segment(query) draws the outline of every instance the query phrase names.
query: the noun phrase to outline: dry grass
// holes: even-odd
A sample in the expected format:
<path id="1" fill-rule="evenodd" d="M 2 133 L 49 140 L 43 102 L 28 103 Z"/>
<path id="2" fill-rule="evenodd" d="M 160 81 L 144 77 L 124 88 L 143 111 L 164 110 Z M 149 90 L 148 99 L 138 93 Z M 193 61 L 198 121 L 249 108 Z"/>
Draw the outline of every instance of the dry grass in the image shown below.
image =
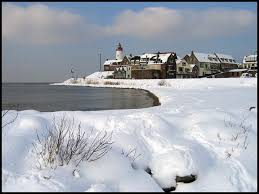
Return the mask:
<path id="1" fill-rule="evenodd" d="M 106 81 L 105 80 L 104 85 L 120 85 L 120 83 L 118 82 Z"/>
<path id="2" fill-rule="evenodd" d="M 89 79 L 85 82 L 88 84 L 98 84 L 100 83 L 96 80 Z"/>

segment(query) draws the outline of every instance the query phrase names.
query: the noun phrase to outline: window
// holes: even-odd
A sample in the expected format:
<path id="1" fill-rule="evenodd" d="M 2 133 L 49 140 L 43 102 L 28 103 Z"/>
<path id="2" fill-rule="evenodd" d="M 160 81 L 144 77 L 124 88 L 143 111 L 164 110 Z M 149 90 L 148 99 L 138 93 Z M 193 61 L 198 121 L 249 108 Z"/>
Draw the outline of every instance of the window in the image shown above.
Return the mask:
<path id="1" fill-rule="evenodd" d="M 208 67 L 208 65 L 206 63 L 205 66 L 206 70 Z"/>
<path id="2" fill-rule="evenodd" d="M 200 66 L 200 68 L 204 68 L 204 64 L 201 63 Z"/>
<path id="3" fill-rule="evenodd" d="M 187 64 L 184 62 L 182 62 L 182 66 L 185 66 Z"/>
<path id="4" fill-rule="evenodd" d="M 181 73 L 183 70 L 183 69 L 184 68 L 180 67 L 178 68 Z"/>
<path id="5" fill-rule="evenodd" d="M 189 68 L 185 68 L 185 70 L 187 73 L 191 71 L 190 70 Z"/>

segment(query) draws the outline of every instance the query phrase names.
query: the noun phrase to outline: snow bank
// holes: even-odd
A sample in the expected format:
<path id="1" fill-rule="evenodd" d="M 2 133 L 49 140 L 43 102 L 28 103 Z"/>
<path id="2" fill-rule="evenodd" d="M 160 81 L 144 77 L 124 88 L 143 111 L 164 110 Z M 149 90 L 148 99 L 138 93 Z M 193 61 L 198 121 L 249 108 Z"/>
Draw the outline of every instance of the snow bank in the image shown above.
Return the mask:
<path id="1" fill-rule="evenodd" d="M 108 76 L 109 76 L 113 75 L 113 71 L 103 71 L 101 72 L 95 72 L 86 77 L 87 78 L 94 79 L 92 78 L 97 79 L 103 79 L 107 77 Z"/>
<path id="2" fill-rule="evenodd" d="M 94 79 L 89 77 L 85 79 L 79 79 L 74 84 L 71 79 L 56 85 L 78 85 L 100 87 L 114 87 L 147 89 L 159 97 L 162 106 L 141 109 L 127 110 L 81 111 L 65 111 L 45 113 L 31 110 L 20 111 L 17 120 L 3 129 L 2 153 L 2 183 L 3 191 L 133 191 L 162 191 L 162 188 L 176 187 L 176 191 L 257 191 L 257 80 L 256 78 L 196 79 L 165 80 L 165 84 L 161 86 L 159 80 L 130 80 Z M 33 151 L 32 142 L 36 142 L 35 127 L 44 133 L 46 125 L 50 124 L 53 114 L 58 120 L 64 114 L 74 119 L 77 123 L 81 122 L 82 130 L 106 131 L 113 132 L 113 149 L 101 159 L 94 162 L 85 162 L 79 166 L 77 176 L 71 175 L 75 167 L 72 165 L 59 167 L 55 170 L 46 169 L 41 171 L 35 167 L 37 159 Z M 198 179 L 191 183 L 176 183 L 175 176 L 187 176 L 192 174 L 196 175 Z M 134 160 L 134 154 L 126 155 L 132 149 L 136 149 L 136 155 L 141 155 Z M 144 171 L 148 166 L 151 170 L 152 176 Z M 252 106 L 256 108 L 249 111 Z M 111 83 L 119 83 L 117 86 Z"/>

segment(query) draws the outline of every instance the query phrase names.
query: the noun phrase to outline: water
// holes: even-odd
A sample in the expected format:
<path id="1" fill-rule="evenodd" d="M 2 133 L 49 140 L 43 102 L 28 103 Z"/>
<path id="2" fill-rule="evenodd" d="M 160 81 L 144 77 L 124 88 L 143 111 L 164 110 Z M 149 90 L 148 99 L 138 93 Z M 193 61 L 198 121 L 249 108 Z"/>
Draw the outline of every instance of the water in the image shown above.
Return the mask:
<path id="1" fill-rule="evenodd" d="M 47 83 L 2 83 L 2 110 L 12 109 L 17 110 L 23 110 L 32 109 L 44 112 L 59 111 L 68 111 L 81 110 L 81 111 L 92 110 L 124 109 L 141 108 L 150 107 L 156 105 L 156 101 L 149 92 L 142 90 L 110 88 L 98 88 L 79 86 L 60 86 L 50 85 Z"/>

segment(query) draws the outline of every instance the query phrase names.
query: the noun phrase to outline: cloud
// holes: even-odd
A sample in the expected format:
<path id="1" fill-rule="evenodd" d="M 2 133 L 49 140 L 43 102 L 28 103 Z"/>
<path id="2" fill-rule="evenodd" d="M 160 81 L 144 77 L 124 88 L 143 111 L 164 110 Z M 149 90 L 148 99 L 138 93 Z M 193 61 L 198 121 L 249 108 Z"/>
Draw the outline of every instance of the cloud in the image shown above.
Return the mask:
<path id="1" fill-rule="evenodd" d="M 120 38 L 130 37 L 142 40 L 154 40 L 158 41 L 167 39 L 180 41 L 197 40 L 208 38 L 213 38 L 231 36 L 242 33 L 249 29 L 256 30 L 256 13 L 246 10 L 217 9 L 197 10 L 189 10 L 171 9 L 164 7 L 147 7 L 139 11 L 123 10 L 116 16 L 111 24 L 102 25 L 90 23 L 87 19 L 77 14 L 64 10 L 54 9 L 39 3 L 24 7 L 18 6 L 12 3 L 4 3 L 2 10 L 2 40 L 12 41 L 16 43 L 35 44 L 55 44 L 93 41 L 97 38 L 107 38 L 120 36 Z"/>
<path id="2" fill-rule="evenodd" d="M 106 32 L 113 35 L 126 35 L 144 38 L 152 38 L 164 32 L 170 31 L 173 28 L 179 26 L 183 19 L 178 11 L 162 7 L 149 7 L 142 10 L 143 11 L 136 12 L 129 10 L 124 11 L 124 12 L 117 16 L 113 25 L 106 27 Z"/>
<path id="3" fill-rule="evenodd" d="M 256 14 L 250 11 L 244 10 L 217 9 L 199 10 L 178 10 L 161 7 L 149 7 L 142 10 L 136 11 L 126 10 L 117 16 L 113 24 L 105 28 L 106 32 L 111 35 L 122 35 L 131 36 L 139 38 L 152 39 L 157 38 L 155 39 L 170 37 L 175 37 L 175 39 L 215 37 L 239 34 L 251 26 L 255 26 L 256 22 Z"/>
<path id="4" fill-rule="evenodd" d="M 3 21 L 2 26 L 2 39 L 4 40 L 13 41 L 17 43 L 38 44 L 50 44 L 72 42 L 76 41 L 80 41 L 83 36 L 93 33 L 87 28 L 85 23 L 80 15 L 68 12 L 69 11 L 51 9 L 47 6 L 42 4 L 33 4 L 27 7 L 23 7 L 17 6 L 11 3 L 7 3 L 3 5 L 2 14 Z"/>

